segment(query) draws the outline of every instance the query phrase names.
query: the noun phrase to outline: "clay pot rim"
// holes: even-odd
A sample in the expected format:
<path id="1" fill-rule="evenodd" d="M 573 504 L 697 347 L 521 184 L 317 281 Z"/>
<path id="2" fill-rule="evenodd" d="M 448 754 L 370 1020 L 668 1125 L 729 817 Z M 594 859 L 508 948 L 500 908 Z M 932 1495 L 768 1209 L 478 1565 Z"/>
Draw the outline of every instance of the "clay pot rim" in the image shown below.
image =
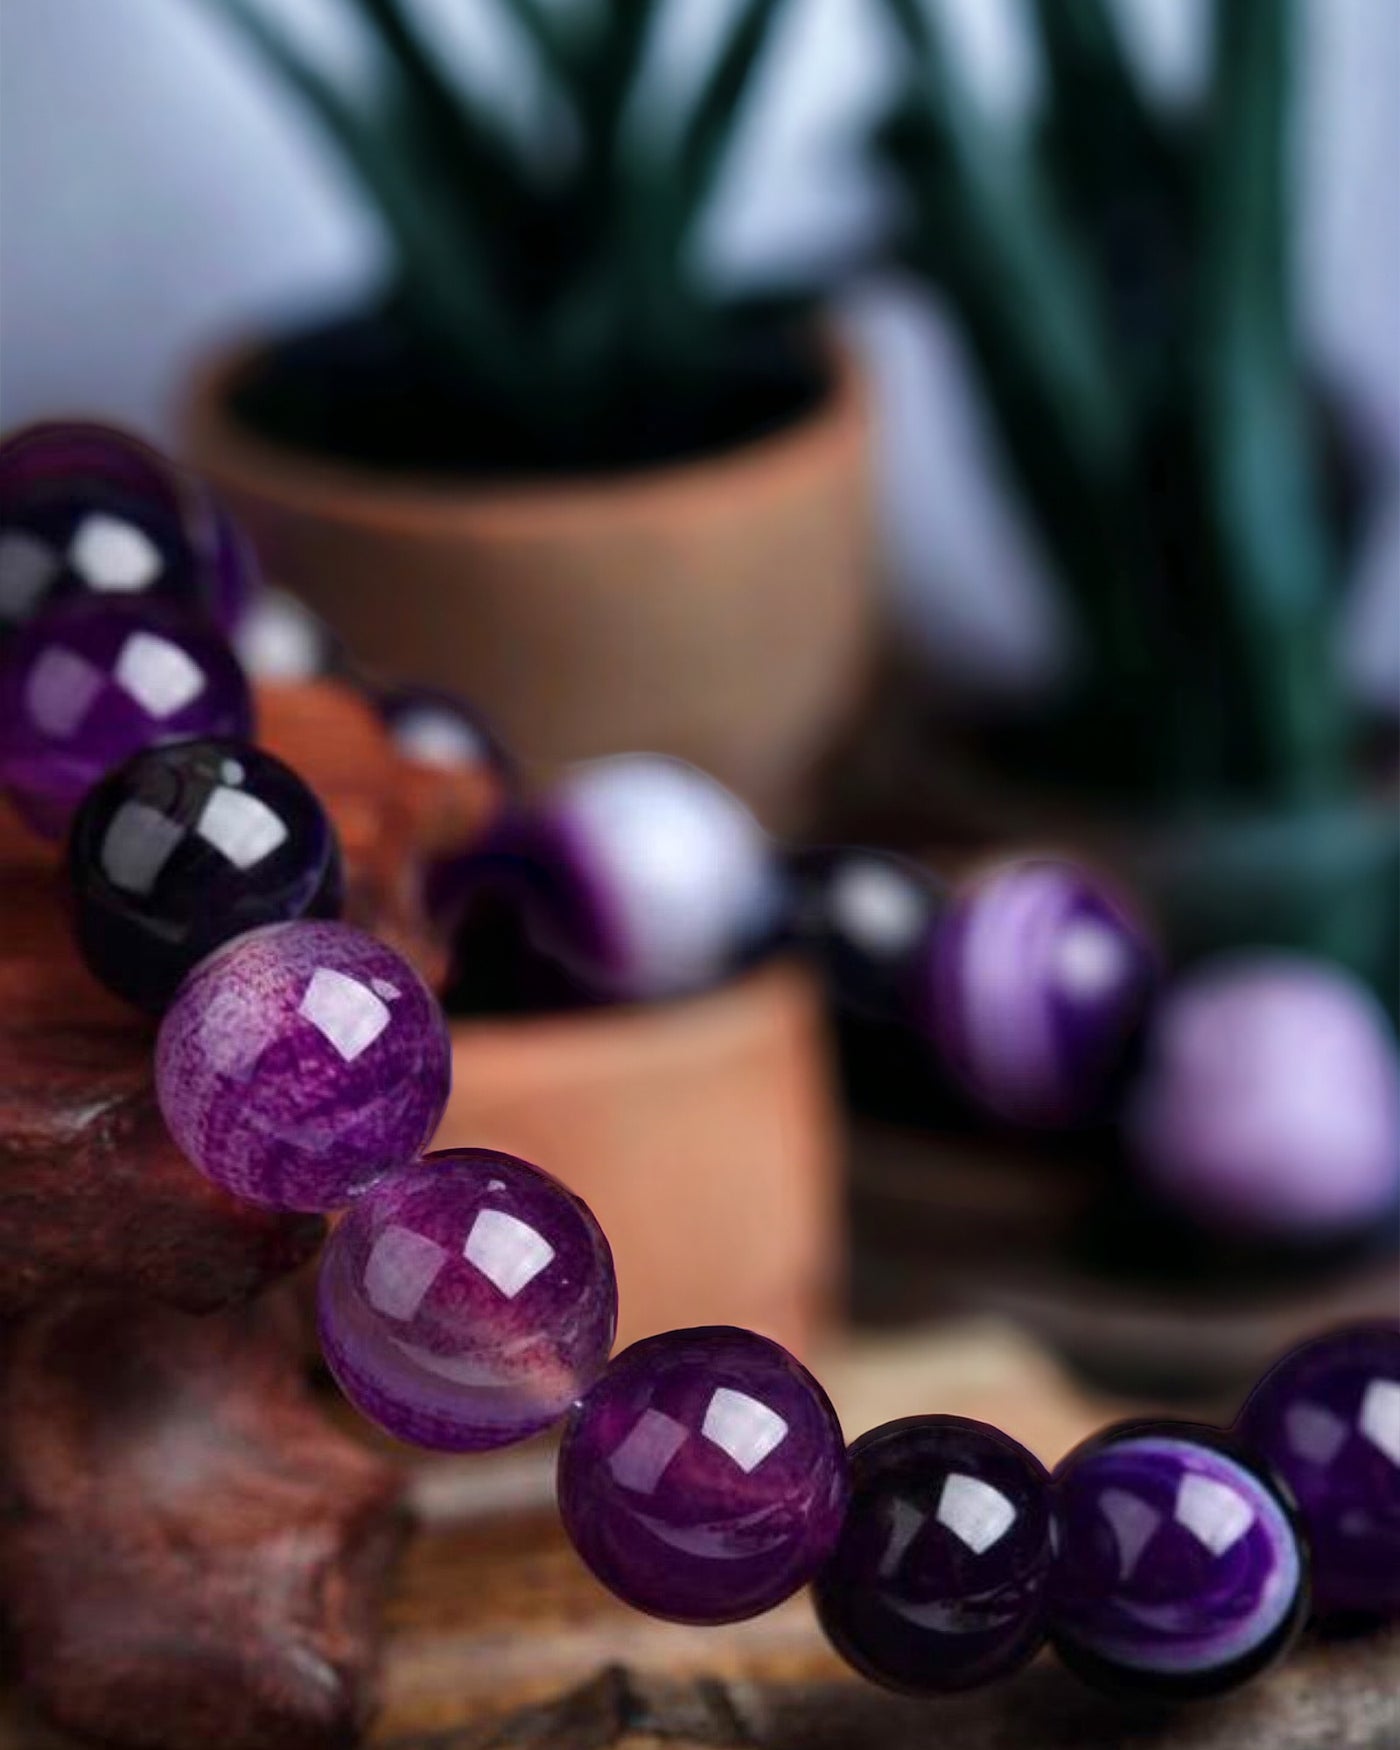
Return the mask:
<path id="1" fill-rule="evenodd" d="M 824 466 L 828 453 L 863 447 L 870 408 L 865 376 L 854 347 L 828 325 L 823 330 L 823 350 L 828 364 L 826 388 L 810 411 L 778 429 L 720 450 L 669 464 L 586 477 L 518 478 L 476 484 L 427 475 L 389 478 L 371 467 L 322 459 L 257 435 L 229 414 L 228 387 L 265 348 L 266 341 L 251 337 L 216 350 L 196 367 L 182 402 L 179 426 L 195 466 L 208 465 L 225 486 L 255 496 L 274 510 L 349 526 L 451 535 L 455 531 L 552 538 L 616 520 L 620 516 L 710 519 L 717 501 L 731 494 L 781 491 L 788 480 Z"/>

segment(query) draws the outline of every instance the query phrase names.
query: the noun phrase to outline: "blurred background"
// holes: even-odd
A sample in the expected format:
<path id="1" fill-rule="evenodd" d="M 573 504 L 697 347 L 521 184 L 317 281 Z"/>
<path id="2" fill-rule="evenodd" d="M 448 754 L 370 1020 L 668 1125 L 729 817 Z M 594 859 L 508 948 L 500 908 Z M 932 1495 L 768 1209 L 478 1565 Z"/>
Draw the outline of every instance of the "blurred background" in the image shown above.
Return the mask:
<path id="1" fill-rule="evenodd" d="M 435 845 L 452 1008 L 462 1030 L 454 1138 L 517 1148 L 574 1178 L 641 1255 L 716 1157 L 770 1197 L 742 1291 L 711 1307 L 736 1215 L 721 1190 L 685 1225 L 713 1249 L 653 1263 L 635 1328 L 694 1313 L 748 1319 L 803 1345 L 847 1291 L 860 1318 L 914 1322 L 953 1306 L 1013 1315 L 1116 1384 L 1224 1385 L 1307 1319 L 1392 1299 L 1397 1188 L 1397 715 L 1400 687 L 1400 9 L 1373 1 L 744 0 L 599 6 L 584 0 L 7 0 L 0 18 L 0 404 L 6 425 L 77 413 L 130 425 L 194 464 L 237 516 L 278 593 L 239 633 L 257 680 L 428 685 L 448 719 L 394 734 L 492 767 L 529 893 L 500 891 L 497 840 Z M 576 881 L 630 921 L 627 953 L 606 967 L 580 948 Z M 647 762 L 570 778 L 575 760 L 677 755 L 735 794 Z M 549 861 L 556 833 L 588 846 L 586 879 Z M 683 1145 L 692 1164 L 646 1191 L 655 1157 Z M 311 741 L 334 735 L 319 703 L 296 718 Z"/>
<path id="2" fill-rule="evenodd" d="M 5 314 L 0 396 L 7 425 L 60 409 L 89 409 L 169 438 L 181 372 L 210 341 L 355 296 L 382 260 L 382 241 L 331 150 L 297 103 L 202 8 L 169 0 L 7 0 L 0 22 L 0 296 Z M 853 329 L 870 358 L 880 393 L 880 487 L 889 547 L 885 576 L 891 601 L 943 683 L 1015 691 L 1035 686 L 1055 663 L 1065 631 L 1032 539 L 994 474 L 956 331 L 930 303 L 877 278 L 846 294 Z M 1400 279 L 1400 210 L 1392 197 L 1400 131 L 1400 17 L 1374 0 L 1309 0 L 1301 8 L 1298 268 L 1306 327 L 1317 356 L 1378 425 L 1393 458 L 1400 419 L 1400 331 L 1393 298 Z M 704 241 L 718 273 L 736 278 L 838 259 L 867 245 L 880 223 L 883 193 L 850 146 L 889 95 L 901 52 L 876 9 L 858 0 L 810 0 L 791 9 L 740 135 Z M 1349 671 L 1370 698 L 1391 708 L 1400 692 L 1400 538 L 1393 513 L 1374 534 L 1342 632 Z M 971 77 L 998 109 L 1031 103 L 1038 75 L 1033 45 L 1010 0 L 954 0 L 945 7 Z M 1193 0 L 1127 0 L 1116 8 L 1148 80 L 1169 102 L 1189 102 L 1204 78 L 1207 8 Z M 485 8 L 439 6 L 458 41 L 458 62 L 488 84 L 514 48 Z M 671 6 L 665 54 L 678 80 L 731 5 Z M 272 9 L 339 51 L 352 35 L 330 0 L 282 0 Z"/>

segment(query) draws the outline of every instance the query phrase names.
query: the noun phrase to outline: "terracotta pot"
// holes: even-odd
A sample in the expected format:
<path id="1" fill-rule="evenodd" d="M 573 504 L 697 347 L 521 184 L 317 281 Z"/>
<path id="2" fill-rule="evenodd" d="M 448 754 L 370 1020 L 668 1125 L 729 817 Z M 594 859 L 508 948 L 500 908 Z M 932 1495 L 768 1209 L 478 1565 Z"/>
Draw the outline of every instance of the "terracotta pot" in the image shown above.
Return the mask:
<path id="1" fill-rule="evenodd" d="M 663 1005 L 536 1018 L 461 1022 L 454 1026 L 454 1088 L 436 1146 L 486 1146 L 522 1155 L 561 1177 L 593 1207 L 613 1245 L 621 1292 L 621 1343 L 663 1329 L 710 1323 L 748 1325 L 802 1353 L 832 1308 L 839 1281 L 841 1219 L 835 1114 L 819 995 L 806 968 L 774 962 L 715 992 Z"/>
<path id="2" fill-rule="evenodd" d="M 184 428 L 192 461 L 214 482 L 250 533 L 271 575 L 306 598 L 361 659 L 396 675 L 455 688 L 487 710 L 525 760 L 545 765 L 618 751 L 661 750 L 692 760 L 738 790 L 775 826 L 794 822 L 815 769 L 849 716 L 867 680 L 873 570 L 866 470 L 868 420 L 864 387 L 851 355 L 836 346 L 830 393 L 813 414 L 788 429 L 723 454 L 614 478 L 482 486 L 386 478 L 371 470 L 313 459 L 254 435 L 229 412 L 229 390 L 257 350 L 225 354 L 196 377 L 185 408 Z"/>

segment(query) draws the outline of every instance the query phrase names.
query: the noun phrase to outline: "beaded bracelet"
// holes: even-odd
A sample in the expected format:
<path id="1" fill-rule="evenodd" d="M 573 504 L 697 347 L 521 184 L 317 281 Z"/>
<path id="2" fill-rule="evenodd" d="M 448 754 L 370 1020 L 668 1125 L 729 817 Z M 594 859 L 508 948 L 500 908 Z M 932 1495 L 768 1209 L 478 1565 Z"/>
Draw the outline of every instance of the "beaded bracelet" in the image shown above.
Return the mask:
<path id="1" fill-rule="evenodd" d="M 158 1103 L 175 1141 L 197 1169 L 233 1195 L 272 1209 L 344 1212 L 323 1249 L 317 1316 L 324 1358 L 348 1399 L 394 1438 L 439 1452 L 486 1451 L 563 1425 L 556 1487 L 563 1526 L 586 1565 L 620 1599 L 655 1616 L 700 1625 L 763 1613 L 810 1583 L 826 1635 L 852 1666 L 883 1685 L 924 1695 L 957 1691 L 1011 1674 L 1050 1641 L 1065 1663 L 1101 1687 L 1163 1698 L 1219 1693 L 1252 1677 L 1287 1649 L 1309 1614 L 1400 1615 L 1400 1328 L 1365 1325 L 1316 1338 L 1287 1356 L 1256 1386 L 1231 1432 L 1181 1422 L 1121 1422 L 1081 1446 L 1051 1472 L 1006 1433 L 956 1416 L 923 1415 L 887 1424 L 847 1446 L 822 1386 L 783 1348 L 754 1332 L 719 1326 L 650 1336 L 611 1359 L 618 1295 L 609 1244 L 587 1206 L 538 1167 L 492 1150 L 424 1151 L 447 1105 L 451 1052 L 442 1009 L 413 968 L 391 948 L 336 919 L 342 884 L 334 835 L 314 795 L 285 766 L 240 737 L 246 705 L 218 652 L 201 664 L 203 631 L 168 620 L 166 608 L 84 604 L 31 628 L 0 672 L 0 773 L 33 824 L 53 835 L 66 829 L 79 944 L 97 976 L 124 998 L 161 1015 L 155 1067 Z M 107 688 L 113 701 L 76 759 L 57 727 L 76 688 L 90 700 Z"/>

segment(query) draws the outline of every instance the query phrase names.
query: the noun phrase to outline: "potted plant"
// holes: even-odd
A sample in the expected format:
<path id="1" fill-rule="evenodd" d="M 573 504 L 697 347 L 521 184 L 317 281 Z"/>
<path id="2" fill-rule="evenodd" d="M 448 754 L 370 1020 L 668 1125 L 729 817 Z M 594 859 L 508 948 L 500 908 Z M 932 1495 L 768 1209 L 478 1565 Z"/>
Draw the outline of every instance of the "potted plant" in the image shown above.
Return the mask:
<path id="1" fill-rule="evenodd" d="M 341 0 L 369 37 L 375 72 L 369 95 L 353 96 L 284 33 L 268 0 L 209 0 L 211 9 L 239 31 L 322 125 L 378 217 L 390 245 L 390 273 L 371 307 L 313 329 L 225 352 L 194 383 L 184 423 L 193 457 L 248 527 L 271 574 L 313 603 L 355 652 L 406 678 L 453 687 L 481 704 L 525 758 L 549 762 L 647 746 L 696 761 L 771 815 L 791 813 L 806 777 L 843 721 L 864 678 L 869 574 L 862 390 L 848 354 L 818 320 L 811 288 L 729 296 L 706 282 L 695 244 L 785 0 L 745 0 L 688 103 L 659 102 L 652 67 L 660 0 L 605 6 L 498 0 L 497 11 L 529 58 L 538 97 L 526 135 L 453 77 L 405 0 Z"/>
<path id="2" fill-rule="evenodd" d="M 1341 582 L 1358 528 L 1357 478 L 1337 463 L 1347 415 L 1311 370 L 1293 309 L 1288 154 L 1293 7 L 1286 3 L 1216 0 L 1209 89 L 1194 110 L 1167 113 L 1142 90 L 1103 0 L 1038 0 L 1028 8 L 1044 54 L 1044 98 L 1024 129 L 985 115 L 953 63 L 932 10 L 917 0 L 882 0 L 906 56 L 907 80 L 878 137 L 878 151 L 903 200 L 902 258 L 946 300 L 965 335 L 1003 458 L 1078 621 L 1082 660 L 1054 710 L 990 736 L 979 750 L 960 823 L 973 838 L 1090 840 L 1155 901 L 1179 956 L 1256 941 L 1320 952 L 1349 963 L 1395 1003 L 1396 810 L 1367 796 L 1354 720 L 1334 663 Z"/>

